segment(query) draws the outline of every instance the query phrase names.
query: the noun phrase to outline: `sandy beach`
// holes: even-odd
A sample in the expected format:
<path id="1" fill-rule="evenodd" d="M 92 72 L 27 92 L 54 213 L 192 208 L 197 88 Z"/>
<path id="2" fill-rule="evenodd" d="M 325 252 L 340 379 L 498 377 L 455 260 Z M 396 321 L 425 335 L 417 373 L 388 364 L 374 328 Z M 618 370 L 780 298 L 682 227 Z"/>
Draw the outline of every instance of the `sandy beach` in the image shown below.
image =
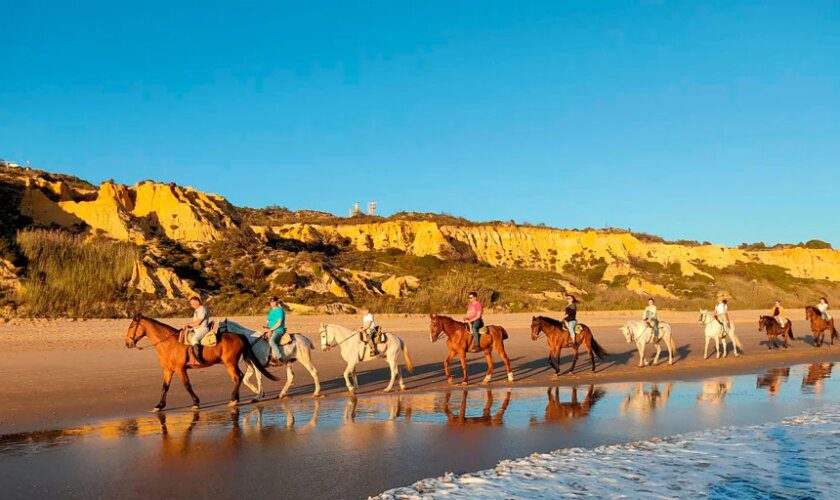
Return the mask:
<path id="1" fill-rule="evenodd" d="M 75 321 L 17 319 L 0 326 L 0 374 L 6 382 L 0 390 L 5 403 L 0 411 L 0 434 L 34 431 L 81 424 L 102 418 L 148 413 L 159 397 L 161 372 L 153 349 L 141 351 L 125 349 L 123 341 L 129 321 L 124 319 Z M 750 373 L 766 367 L 840 359 L 840 346 L 815 349 L 805 321 L 789 310 L 798 341 L 789 350 L 767 351 L 765 334 L 757 332 L 756 321 L 760 311 L 733 311 L 737 332 L 746 350 L 746 356 L 703 360 L 703 332 L 697 322 L 697 313 L 663 311 L 661 317 L 672 324 L 679 355 L 673 366 L 667 366 L 667 356 L 657 367 L 639 368 L 635 345 L 627 344 L 617 329 L 624 321 L 638 317 L 638 312 L 582 312 L 582 320 L 593 328 L 596 340 L 610 353 L 592 374 L 587 356 L 582 354 L 575 372 L 554 380 L 546 362 L 546 340 L 531 341 L 529 330 L 531 314 L 488 314 L 489 323 L 506 326 L 511 338 L 506 343 L 516 378 L 514 386 L 574 385 L 620 381 L 658 381 L 691 379 L 715 375 Z M 389 331 L 401 336 L 408 343 L 416 372 L 406 379 L 408 392 L 429 391 L 448 388 L 441 370 L 447 347 L 441 342 L 430 344 L 428 316 L 380 316 L 380 323 Z M 231 383 L 225 371 L 219 366 L 189 372 L 204 407 L 226 404 Z M 328 398 L 344 394 L 345 389 L 341 373 L 345 367 L 338 351 L 322 352 L 317 348 L 312 355 L 321 377 L 323 395 Z M 351 316 L 290 316 L 290 330 L 306 334 L 318 346 L 317 329 L 321 321 L 353 326 L 359 319 Z M 384 360 L 363 364 L 359 370 L 360 396 L 380 393 L 389 373 Z M 308 398 L 312 390 L 311 379 L 302 367 L 297 368 L 292 398 Z M 470 387 L 479 387 L 485 368 L 483 355 L 469 356 Z M 169 410 L 184 408 L 190 401 L 179 382 L 170 389 Z M 503 387 L 507 384 L 499 358 L 491 387 Z M 230 318 L 254 328 L 262 322 L 260 317 Z M 276 396 L 281 384 L 267 381 L 270 398 Z M 571 353 L 564 350 L 562 362 L 565 370 L 571 363 Z M 250 392 L 243 386 L 242 401 L 250 401 Z M 182 325 L 183 319 L 167 319 L 169 324 Z M 460 367 L 453 365 L 453 373 L 458 381 Z M 274 370 L 284 379 L 283 370 Z"/>

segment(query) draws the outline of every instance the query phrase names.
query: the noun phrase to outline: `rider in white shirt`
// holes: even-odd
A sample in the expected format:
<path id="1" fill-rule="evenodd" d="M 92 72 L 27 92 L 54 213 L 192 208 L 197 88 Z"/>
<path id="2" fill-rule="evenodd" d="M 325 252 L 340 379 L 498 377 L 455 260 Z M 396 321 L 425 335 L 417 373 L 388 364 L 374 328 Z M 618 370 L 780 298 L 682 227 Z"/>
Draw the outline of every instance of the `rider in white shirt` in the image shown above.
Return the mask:
<path id="1" fill-rule="evenodd" d="M 369 308 L 364 307 L 360 310 L 363 314 L 362 321 L 363 325 L 359 329 L 359 331 L 367 335 L 370 348 L 373 355 L 379 355 L 379 353 L 376 342 L 377 324 L 374 317 Z"/>
<path id="2" fill-rule="evenodd" d="M 189 341 L 194 358 L 201 364 L 205 363 L 202 356 L 202 350 L 201 341 L 209 332 L 209 312 L 198 296 L 194 296 L 189 299 L 190 306 L 195 310 L 191 320 L 183 327 L 189 334 Z"/>
<path id="3" fill-rule="evenodd" d="M 715 308 L 715 318 L 719 320 L 722 324 L 724 333 L 728 333 L 730 328 L 730 318 L 728 312 L 728 299 L 723 299 L 718 302 Z"/>
<path id="4" fill-rule="evenodd" d="M 643 314 L 643 320 L 652 328 L 653 332 L 653 338 L 655 342 L 658 338 L 659 332 L 659 320 L 657 314 L 657 308 L 655 302 L 653 298 L 648 298 L 648 304 Z"/>
<path id="5" fill-rule="evenodd" d="M 831 322 L 831 317 L 828 313 L 829 305 L 825 297 L 821 297 L 817 306 L 817 308 L 820 312 L 822 314 L 823 318 L 826 322 Z"/>

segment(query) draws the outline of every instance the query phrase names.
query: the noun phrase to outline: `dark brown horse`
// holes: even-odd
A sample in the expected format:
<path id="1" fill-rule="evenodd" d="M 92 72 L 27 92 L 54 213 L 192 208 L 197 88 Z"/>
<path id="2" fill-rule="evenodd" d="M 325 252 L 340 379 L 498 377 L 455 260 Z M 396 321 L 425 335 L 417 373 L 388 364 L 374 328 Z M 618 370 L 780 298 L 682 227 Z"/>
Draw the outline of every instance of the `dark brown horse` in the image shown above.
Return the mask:
<path id="1" fill-rule="evenodd" d="M 819 310 L 813 306 L 806 306 L 806 319 L 810 321 L 815 347 L 821 347 L 824 343 L 824 336 L 827 329 L 830 334 L 830 346 L 833 346 L 833 340 L 839 336 L 835 326 L 833 317 L 830 321 L 826 321 Z"/>
<path id="2" fill-rule="evenodd" d="M 583 324 L 579 324 L 582 330 L 577 336 L 577 344 L 573 344 L 568 330 L 564 322 L 547 317 L 536 316 L 531 319 L 531 338 L 535 341 L 539 338 L 541 333 L 545 333 L 550 351 L 548 358 L 549 365 L 556 371 L 554 377 L 560 376 L 560 358 L 562 348 L 569 347 L 573 349 L 573 357 L 572 364 L 567 373 L 573 372 L 578 358 L 580 345 L 584 345 L 587 348 L 592 365 L 592 372 L 596 370 L 595 356 L 602 360 L 608 353 L 597 343 L 589 327 Z"/>
<path id="3" fill-rule="evenodd" d="M 431 314 L 430 339 L 433 343 L 437 341 L 441 335 L 445 334 L 447 338 L 448 355 L 444 361 L 444 366 L 447 382 L 452 384 L 452 378 L 449 365 L 452 359 L 457 355 L 460 359 L 463 375 L 462 385 L 467 385 L 469 380 L 466 359 L 466 353 L 473 345 L 473 336 L 467 323 L 459 322 L 449 317 Z M 493 365 L 492 350 L 496 351 L 501 358 L 506 368 L 508 381 L 512 383 L 514 378 L 509 359 L 504 349 L 504 340 L 508 338 L 506 330 L 500 326 L 491 325 L 487 327 L 489 333 L 480 335 L 479 348 L 484 354 L 487 365 L 487 373 L 482 383 L 489 383 L 493 373 Z"/>
<path id="4" fill-rule="evenodd" d="M 759 317 L 758 326 L 758 332 L 765 331 L 768 338 L 768 349 L 778 349 L 777 339 L 780 335 L 782 338 L 782 344 L 784 348 L 789 348 L 788 339 L 795 340 L 792 329 L 792 322 L 786 319 L 784 328 L 781 326 L 774 316 L 763 315 Z"/>
<path id="5" fill-rule="evenodd" d="M 177 373 L 193 402 L 193 409 L 198 409 L 201 403 L 193 390 L 186 370 L 192 368 L 203 368 L 221 363 L 225 365 L 234 383 L 230 405 L 233 406 L 239 403 L 239 391 L 243 374 L 239 367 L 239 361 L 244 355 L 264 375 L 274 381 L 279 380 L 264 369 L 252 352 L 250 343 L 242 336 L 231 333 L 219 333 L 216 345 L 203 347 L 204 364 L 200 365 L 191 364 L 189 355 L 190 347 L 178 341 L 180 331 L 156 320 L 137 314 L 130 324 L 125 339 L 125 345 L 129 348 L 137 347 L 137 342 L 144 337 L 148 337 L 156 351 L 163 373 L 163 383 L 161 397 L 159 402 L 152 411 L 162 410 L 166 405 L 166 398 L 173 375 Z"/>

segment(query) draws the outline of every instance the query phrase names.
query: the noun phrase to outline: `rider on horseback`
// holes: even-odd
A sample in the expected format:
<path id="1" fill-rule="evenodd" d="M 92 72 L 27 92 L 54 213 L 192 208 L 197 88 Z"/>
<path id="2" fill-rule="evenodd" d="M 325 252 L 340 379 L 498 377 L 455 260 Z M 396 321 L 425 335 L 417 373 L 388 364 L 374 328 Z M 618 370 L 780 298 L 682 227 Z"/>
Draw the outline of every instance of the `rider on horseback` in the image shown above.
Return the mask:
<path id="1" fill-rule="evenodd" d="M 275 363 L 283 361 L 282 351 L 279 344 L 280 340 L 286 332 L 285 321 L 286 317 L 284 309 L 280 306 L 278 297 L 272 296 L 269 300 L 270 309 L 266 318 L 266 324 L 263 328 L 263 333 L 269 336 L 268 340 L 271 351 L 272 361 Z"/>
<path id="2" fill-rule="evenodd" d="M 569 332 L 573 347 L 577 347 L 575 327 L 576 328 L 577 323 L 576 318 L 577 309 L 576 305 L 578 301 L 572 294 L 567 294 L 566 297 L 568 304 L 565 310 L 565 316 L 563 320 Z"/>
<path id="3" fill-rule="evenodd" d="M 821 313 L 823 318 L 825 322 L 830 322 L 832 318 L 828 313 L 829 305 L 825 297 L 821 297 L 817 306 L 817 308 Z"/>
<path id="4" fill-rule="evenodd" d="M 771 314 L 783 329 L 785 327 L 784 310 L 781 304 L 780 300 L 776 300 L 772 309 L 771 310 Z"/>
<path id="5" fill-rule="evenodd" d="M 658 338 L 659 332 L 659 320 L 657 314 L 657 307 L 655 306 L 655 302 L 653 298 L 648 298 L 648 304 L 645 310 L 644 309 L 643 319 L 652 330 L 653 332 L 653 341 L 656 342 Z"/>
<path id="6" fill-rule="evenodd" d="M 376 356 L 380 354 L 377 347 L 376 340 L 376 336 L 378 328 L 377 324 L 373 315 L 368 307 L 362 307 L 360 311 L 364 314 L 362 320 L 363 324 L 358 331 L 368 336 L 368 342 L 372 355 Z"/>
<path id="7" fill-rule="evenodd" d="M 715 308 L 714 317 L 721 323 L 723 330 L 723 334 L 726 335 L 730 330 L 729 326 L 731 323 L 728 310 L 728 300 L 724 298 L 720 298 Z"/>
<path id="8" fill-rule="evenodd" d="M 191 321 L 184 326 L 184 330 L 191 334 L 188 338 L 190 344 L 193 357 L 198 364 L 205 364 L 202 354 L 202 348 L 201 341 L 209 332 L 209 320 L 210 316 L 208 311 L 198 296 L 194 296 L 189 299 L 190 306 L 195 310 Z"/>
<path id="9" fill-rule="evenodd" d="M 480 352 L 480 329 L 484 327 L 483 316 L 483 307 L 481 303 L 478 299 L 477 292 L 471 291 L 468 295 L 468 305 L 467 314 L 464 319 L 470 326 L 474 341 L 472 352 L 476 353 Z"/>

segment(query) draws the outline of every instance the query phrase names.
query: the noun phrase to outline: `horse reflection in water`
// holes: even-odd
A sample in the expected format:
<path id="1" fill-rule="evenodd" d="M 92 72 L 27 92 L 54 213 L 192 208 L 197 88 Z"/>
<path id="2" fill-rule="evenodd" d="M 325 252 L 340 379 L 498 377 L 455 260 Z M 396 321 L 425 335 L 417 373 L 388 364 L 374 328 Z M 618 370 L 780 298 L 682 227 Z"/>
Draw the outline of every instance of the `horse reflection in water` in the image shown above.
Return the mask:
<path id="1" fill-rule="evenodd" d="M 823 363 L 816 363 L 809 365 L 805 374 L 804 374 L 801 386 L 803 391 L 812 392 L 815 394 L 822 394 L 824 387 L 823 381 L 831 377 L 834 362 L 825 362 Z"/>
<path id="2" fill-rule="evenodd" d="M 631 414 L 641 417 L 641 420 L 648 420 L 654 411 L 665 407 L 668 403 L 673 386 L 673 383 L 668 383 L 664 385 L 664 390 L 660 390 L 659 384 L 652 384 L 638 383 L 625 397 L 620 406 L 620 410 L 622 414 Z"/>
<path id="3" fill-rule="evenodd" d="M 767 370 L 764 374 L 757 377 L 756 388 L 766 388 L 770 396 L 775 396 L 780 390 L 782 385 L 788 380 L 790 374 L 790 370 L 789 366 L 784 368 L 774 368 Z"/>
<path id="4" fill-rule="evenodd" d="M 547 388 L 547 402 L 543 421 L 547 423 L 561 423 L 571 420 L 588 416 L 592 408 L 606 393 L 600 389 L 595 389 L 594 385 L 589 385 L 588 389 L 584 397 L 583 401 L 579 401 L 577 385 L 571 388 L 571 398 L 569 402 L 561 402 L 560 393 L 560 387 Z M 531 416 L 530 421 L 531 426 L 540 422 L 536 416 Z"/>
<path id="5" fill-rule="evenodd" d="M 718 379 L 706 380 L 702 382 L 701 391 L 697 398 L 698 403 L 720 404 L 731 391 L 733 386 L 733 377 L 727 377 Z"/>
<path id="6" fill-rule="evenodd" d="M 371 399 L 364 398 L 360 400 L 357 396 L 349 396 L 346 402 L 343 415 L 344 422 L 355 422 L 360 415 L 365 416 L 376 416 L 381 413 L 383 406 L 381 398 Z M 384 407 L 387 413 L 385 420 L 395 420 L 403 416 L 406 422 L 410 422 L 412 414 L 412 399 L 401 395 L 389 394 L 385 399 L 385 403 Z"/>
<path id="7" fill-rule="evenodd" d="M 452 411 L 450 405 L 452 393 L 447 391 L 442 400 L 441 410 L 446 417 L 447 421 L 450 425 L 470 425 L 474 424 L 495 426 L 496 425 L 503 425 L 504 415 L 509 406 L 511 397 L 511 389 L 505 391 L 501 404 L 494 414 L 492 410 L 494 405 L 494 395 L 492 390 L 489 389 L 484 392 L 485 396 L 484 405 L 480 416 L 467 416 L 467 410 L 469 395 L 469 391 L 465 390 L 462 393 L 461 399 L 457 413 Z"/>

